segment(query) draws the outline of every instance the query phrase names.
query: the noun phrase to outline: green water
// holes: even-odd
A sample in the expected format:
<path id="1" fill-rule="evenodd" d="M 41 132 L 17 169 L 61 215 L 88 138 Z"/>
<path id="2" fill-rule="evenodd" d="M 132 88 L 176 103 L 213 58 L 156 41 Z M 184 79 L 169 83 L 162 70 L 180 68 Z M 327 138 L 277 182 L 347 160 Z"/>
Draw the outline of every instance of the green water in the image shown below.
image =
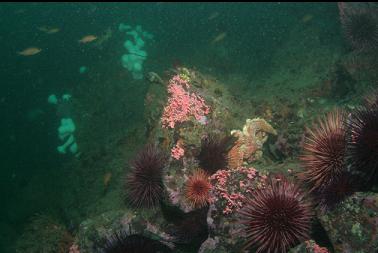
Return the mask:
<path id="1" fill-rule="evenodd" d="M 71 233 L 75 233 L 81 221 L 106 211 L 123 207 L 122 193 L 123 189 L 124 165 L 145 142 L 148 125 L 145 115 L 145 97 L 152 84 L 145 79 L 135 80 L 127 69 L 122 66 L 121 58 L 126 52 L 124 47 L 125 33 L 119 31 L 119 24 L 139 25 L 154 36 L 143 48 L 149 53 L 143 64 L 143 74 L 155 72 L 162 76 L 167 71 L 178 66 L 184 66 L 208 73 L 222 81 L 236 100 L 275 103 L 292 101 L 294 108 L 296 102 L 307 99 L 309 90 L 322 84 L 335 62 L 351 52 L 350 45 L 343 35 L 337 3 L 245 3 L 233 4 L 160 3 L 40 3 L 20 4 L 0 3 L 0 81 L 0 130 L 1 163 L 0 190 L 2 198 L 0 212 L 0 252 L 14 252 L 16 242 L 24 232 L 26 226 L 36 214 L 48 215 L 66 226 Z M 72 94 L 71 112 L 76 122 L 76 137 L 80 155 L 59 154 L 55 148 L 63 143 L 58 139 L 59 115 L 54 105 L 47 104 L 47 97 L 53 93 L 59 96 L 65 93 Z M 319 106 L 330 108 L 336 105 L 355 105 L 368 86 L 372 86 L 367 78 L 362 78 L 361 85 L 352 93 L 342 93 L 341 97 L 319 99 Z M 41 49 L 37 54 L 24 56 L 18 53 L 30 47 Z M 78 43 L 86 35 L 96 35 L 94 42 Z M 111 183 L 104 189 L 104 176 L 111 172 Z M 114 143 L 121 143 L 122 150 L 113 151 Z M 112 160 L 113 152 L 117 152 L 117 160 Z M 317 115 L 306 115 L 309 121 Z"/>

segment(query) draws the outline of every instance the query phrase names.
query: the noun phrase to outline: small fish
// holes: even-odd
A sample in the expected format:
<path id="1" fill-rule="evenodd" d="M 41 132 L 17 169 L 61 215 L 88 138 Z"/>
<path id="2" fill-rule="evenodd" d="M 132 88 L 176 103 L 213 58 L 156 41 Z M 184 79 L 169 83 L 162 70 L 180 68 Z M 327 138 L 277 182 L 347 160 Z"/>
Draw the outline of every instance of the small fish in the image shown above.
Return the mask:
<path id="1" fill-rule="evenodd" d="M 306 23 L 312 20 L 314 17 L 312 14 L 306 14 L 306 15 L 302 17 L 302 22 L 305 23 Z"/>
<path id="2" fill-rule="evenodd" d="M 44 26 L 42 27 L 37 27 L 37 29 L 41 31 L 46 33 L 47 34 L 53 34 L 59 32 L 60 30 L 59 28 L 49 27 Z"/>
<path id="3" fill-rule="evenodd" d="M 25 56 L 32 56 L 37 54 L 41 52 L 42 50 L 42 49 L 35 47 L 30 47 L 23 50 L 24 51 L 16 52 L 20 55 Z"/>
<path id="4" fill-rule="evenodd" d="M 219 34 L 211 41 L 211 44 L 214 44 L 223 40 L 224 40 L 227 35 L 227 33 L 225 32 L 223 32 Z"/>
<path id="5" fill-rule="evenodd" d="M 98 38 L 94 35 L 88 35 L 84 36 L 81 40 L 80 38 L 79 43 L 83 43 L 83 44 L 92 42 L 93 41 L 97 39 Z"/>
<path id="6" fill-rule="evenodd" d="M 107 189 L 110 183 L 112 177 L 112 173 L 111 172 L 107 172 L 104 176 L 103 179 L 104 187 Z"/>
<path id="7" fill-rule="evenodd" d="M 214 19 L 218 17 L 219 16 L 219 12 L 213 12 L 208 18 L 209 21 Z"/>

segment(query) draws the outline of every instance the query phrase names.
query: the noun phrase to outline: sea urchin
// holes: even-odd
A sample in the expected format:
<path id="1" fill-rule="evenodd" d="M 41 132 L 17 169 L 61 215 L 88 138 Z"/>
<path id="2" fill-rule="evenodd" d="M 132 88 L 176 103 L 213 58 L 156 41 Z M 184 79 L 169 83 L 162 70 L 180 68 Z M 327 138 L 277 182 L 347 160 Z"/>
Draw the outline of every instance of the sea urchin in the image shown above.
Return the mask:
<path id="1" fill-rule="evenodd" d="M 187 200 L 192 206 L 196 208 L 200 208 L 206 206 L 210 197 L 209 192 L 211 188 L 211 185 L 208 178 L 209 176 L 206 172 L 200 169 L 199 169 L 195 171 L 194 171 L 193 175 L 189 177 L 189 178 L 186 183 L 185 188 L 185 196 Z"/>
<path id="2" fill-rule="evenodd" d="M 199 160 L 199 164 L 201 168 L 211 175 L 215 173 L 217 170 L 226 168 L 228 163 L 228 152 L 232 147 L 236 140 L 233 136 L 229 136 L 221 137 L 217 135 L 210 135 L 202 139 L 201 144 L 201 149 L 199 154 L 196 158 Z"/>
<path id="3" fill-rule="evenodd" d="M 377 89 L 372 89 L 368 90 L 368 94 L 364 97 L 364 100 L 366 107 L 370 107 L 369 108 L 374 106 L 378 106 L 378 89 L 376 88 Z"/>
<path id="4" fill-rule="evenodd" d="M 323 212 L 325 212 L 332 209 L 337 206 L 337 204 L 341 202 L 346 198 L 352 194 L 357 190 L 356 185 L 351 174 L 347 172 L 343 172 L 336 181 L 335 181 L 330 185 L 322 190 L 321 192 L 317 192 L 314 194 L 315 198 L 318 202 L 319 209 Z"/>
<path id="5" fill-rule="evenodd" d="M 136 234 L 132 234 L 128 232 L 124 231 L 120 231 L 118 232 L 114 232 L 112 235 L 100 242 L 96 242 L 97 252 L 102 253 L 142 253 L 171 252 L 170 248 L 166 246 L 160 242 L 146 237 L 142 235 Z"/>
<path id="6" fill-rule="evenodd" d="M 304 167 L 305 171 L 302 173 L 304 181 L 310 185 L 310 191 L 320 192 L 328 187 L 334 182 L 336 182 L 344 170 L 344 163 L 346 144 L 346 131 L 345 126 L 346 112 L 339 110 L 335 110 L 328 113 L 325 119 L 319 119 L 318 125 L 315 126 L 311 129 L 307 129 L 308 135 L 305 139 L 303 146 L 303 153 L 300 158 Z"/>
<path id="7" fill-rule="evenodd" d="M 149 144 L 141 151 L 131 163 L 132 170 L 126 181 L 126 189 L 128 192 L 128 199 L 132 205 L 138 208 L 143 207 L 151 208 L 159 204 L 162 198 L 164 190 L 162 179 L 163 175 L 163 170 L 166 161 L 166 157 L 156 146 Z"/>
<path id="8" fill-rule="evenodd" d="M 247 199 L 245 206 L 239 212 L 241 216 L 240 221 L 244 226 L 244 230 L 246 234 L 247 240 L 245 248 L 252 246 L 257 248 L 257 253 L 268 253 L 272 252 L 279 253 L 286 253 L 288 249 L 303 240 L 307 239 L 312 216 L 310 203 L 306 201 L 303 193 L 292 183 L 283 177 L 276 179 L 271 177 L 266 187 L 255 192 L 251 197 Z"/>
<path id="9" fill-rule="evenodd" d="M 346 153 L 347 161 L 350 166 L 349 171 L 363 181 L 363 185 L 370 186 L 378 183 L 378 105 L 372 105 L 369 107 L 363 107 L 358 109 L 353 113 L 348 122 L 348 127 L 350 131 L 350 137 L 348 138 L 347 151 Z"/>
<path id="10" fill-rule="evenodd" d="M 342 19 L 342 23 L 346 37 L 347 37 L 354 49 L 361 50 L 376 49 L 378 46 L 378 20 L 376 15 L 372 11 L 366 10 L 354 10 L 349 13 Z"/>

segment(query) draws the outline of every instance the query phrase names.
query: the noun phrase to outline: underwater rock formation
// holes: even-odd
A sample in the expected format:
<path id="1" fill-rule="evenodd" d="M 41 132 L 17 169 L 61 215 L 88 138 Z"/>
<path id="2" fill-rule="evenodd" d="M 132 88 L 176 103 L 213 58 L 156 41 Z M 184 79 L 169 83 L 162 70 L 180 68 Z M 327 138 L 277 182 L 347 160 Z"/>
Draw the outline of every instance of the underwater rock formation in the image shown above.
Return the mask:
<path id="1" fill-rule="evenodd" d="M 109 211 L 98 216 L 85 220 L 80 224 L 76 238 L 76 243 L 80 249 L 80 253 L 92 253 L 102 248 L 107 240 L 118 231 L 123 231 L 124 233 L 143 236 L 151 240 L 157 241 L 164 244 L 168 248 L 173 249 L 174 245 L 170 241 L 174 240 L 171 236 L 164 232 L 164 227 L 166 224 L 160 212 L 146 213 L 140 213 L 136 214 L 133 210 L 123 209 L 121 210 L 113 211 Z"/>
<path id="2" fill-rule="evenodd" d="M 237 213 L 244 205 L 247 197 L 253 195 L 256 190 L 261 189 L 265 186 L 267 175 L 267 173 L 259 171 L 252 167 L 239 167 L 239 168 L 227 170 L 220 170 L 210 177 L 211 185 L 212 183 L 211 198 L 212 198 L 207 215 L 207 222 L 210 232 L 209 237 L 201 246 L 199 252 L 229 252 L 229 249 L 233 249 L 238 253 L 242 246 L 245 241 L 244 235 L 238 232 L 241 228 L 241 224 L 237 222 Z"/>
<path id="3" fill-rule="evenodd" d="M 363 253 L 378 252 L 378 193 L 364 193 L 358 192 L 348 198 L 342 203 L 339 204 L 336 209 L 318 216 L 329 237 L 332 242 L 335 252 L 358 252 Z"/>
<path id="4" fill-rule="evenodd" d="M 45 215 L 37 215 L 32 218 L 31 222 L 27 225 L 23 234 L 18 240 L 15 245 L 15 252 L 18 253 L 39 253 L 43 252 L 48 253 L 66 253 L 69 249 L 74 239 L 72 235 L 68 231 L 66 227 L 52 217 Z"/>
<path id="5" fill-rule="evenodd" d="M 322 247 L 317 244 L 314 240 L 308 240 L 304 242 L 293 248 L 289 250 L 289 253 L 330 253 L 326 247 Z"/>

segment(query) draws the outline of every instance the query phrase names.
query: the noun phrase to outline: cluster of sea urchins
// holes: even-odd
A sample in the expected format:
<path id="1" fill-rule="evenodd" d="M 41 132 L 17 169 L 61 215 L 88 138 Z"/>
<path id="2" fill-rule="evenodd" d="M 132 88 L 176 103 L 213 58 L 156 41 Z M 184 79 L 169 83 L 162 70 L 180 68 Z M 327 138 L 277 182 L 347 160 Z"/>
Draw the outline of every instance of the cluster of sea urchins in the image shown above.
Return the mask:
<path id="1" fill-rule="evenodd" d="M 348 115 L 341 110 L 336 110 L 329 112 L 325 119 L 320 119 L 318 123 L 308 130 L 303 146 L 303 153 L 301 158 L 304 169 L 302 176 L 303 180 L 309 187 L 311 192 L 315 193 L 319 202 L 322 207 L 326 207 L 341 201 L 356 190 L 364 190 L 373 186 L 378 180 L 378 115 L 377 94 L 373 94 L 366 98 L 365 106 L 355 109 L 352 113 Z"/>
<path id="2" fill-rule="evenodd" d="M 305 196 L 296 185 L 290 182 L 284 177 L 275 178 L 271 176 L 265 188 L 258 190 L 246 200 L 245 206 L 239 212 L 240 216 L 240 220 L 243 225 L 247 240 L 245 248 L 251 247 L 256 248 L 256 252 L 267 253 L 271 252 L 280 253 L 285 253 L 293 246 L 307 239 L 311 224 L 312 215 L 310 202 L 307 201 Z"/>
<path id="3" fill-rule="evenodd" d="M 300 158 L 303 164 L 304 170 L 301 176 L 304 182 L 309 186 L 310 190 L 317 198 L 321 207 L 327 207 L 328 203 L 337 202 L 341 200 L 350 193 L 351 183 L 347 178 L 348 176 L 346 171 L 345 160 L 347 132 L 345 123 L 347 118 L 346 112 L 337 109 L 328 113 L 325 118 L 318 119 L 318 123 L 307 129 L 305 139 L 303 145 L 303 153 Z M 337 191 L 333 195 L 331 191 Z"/>
<path id="4" fill-rule="evenodd" d="M 163 179 L 163 170 L 166 160 L 166 155 L 154 145 L 148 144 L 138 153 L 136 157 L 131 163 L 132 170 L 126 180 L 126 188 L 129 202 L 133 206 L 139 208 L 143 207 L 150 208 L 158 205 L 163 197 L 164 190 Z"/>

